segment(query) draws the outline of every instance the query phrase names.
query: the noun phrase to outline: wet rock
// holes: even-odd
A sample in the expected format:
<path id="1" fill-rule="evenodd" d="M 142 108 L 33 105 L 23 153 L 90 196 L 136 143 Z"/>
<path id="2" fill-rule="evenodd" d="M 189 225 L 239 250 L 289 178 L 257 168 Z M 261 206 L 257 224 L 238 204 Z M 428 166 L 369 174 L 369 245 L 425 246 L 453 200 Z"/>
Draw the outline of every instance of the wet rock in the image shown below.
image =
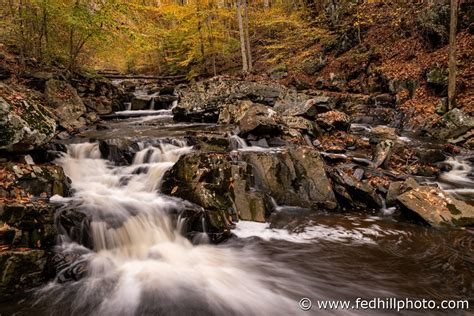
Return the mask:
<path id="1" fill-rule="evenodd" d="M 44 273 L 47 260 L 46 252 L 42 250 L 25 250 L 11 250 L 0 252 L 0 266 L 3 267 L 0 276 L 0 301 L 6 301 L 16 296 L 21 296 L 27 291 L 31 290 L 36 287 L 42 285 L 46 278 Z"/>
<path id="2" fill-rule="evenodd" d="M 81 279 L 87 275 L 89 262 L 81 255 L 87 252 L 83 251 L 79 253 L 77 248 L 75 253 L 68 251 L 58 252 L 53 255 L 47 262 L 46 270 L 48 275 L 51 275 L 56 277 L 57 282 L 62 283 L 68 282 L 77 281 Z"/>
<path id="3" fill-rule="evenodd" d="M 76 242 L 81 245 L 90 249 L 93 249 L 93 240 L 90 234 L 90 220 L 86 214 L 77 209 L 72 209 L 68 207 L 62 207 L 57 210 L 55 217 L 55 224 L 60 234 L 67 236 L 72 241 Z"/>
<path id="4" fill-rule="evenodd" d="M 386 93 L 384 94 L 379 94 L 372 97 L 370 97 L 369 101 L 376 106 L 388 107 L 392 107 L 395 106 L 396 102 L 396 101 L 395 97 L 390 94 Z"/>
<path id="5" fill-rule="evenodd" d="M 436 138 L 440 139 L 445 140 L 458 137 L 464 134 L 474 127 L 474 118 L 464 113 L 460 109 L 456 108 L 451 110 L 445 114 L 427 130 L 429 133 Z"/>
<path id="6" fill-rule="evenodd" d="M 269 201 L 270 196 L 274 197 L 278 204 L 317 208 L 322 207 L 333 209 L 337 204 L 328 179 L 325 173 L 323 162 L 318 152 L 311 148 L 300 148 L 282 151 L 278 153 L 252 152 L 234 153 L 241 158 L 234 160 L 231 155 L 224 153 L 193 153 L 182 156 L 178 161 L 164 176 L 162 187 L 164 193 L 180 197 L 197 204 L 208 210 L 214 227 L 223 229 L 229 226 L 227 218 L 231 215 L 245 220 L 262 221 L 271 213 L 273 207 Z"/>
<path id="7" fill-rule="evenodd" d="M 245 166 L 232 163 L 228 154 L 220 153 L 205 153 L 193 153 L 182 156 L 176 163 L 164 176 L 162 184 L 162 191 L 166 194 L 182 198 L 197 204 L 209 211 L 212 226 L 219 230 L 227 229 L 230 225 L 228 218 L 232 215 L 238 216 L 241 210 L 234 204 L 235 192 L 235 181 L 241 179 L 240 175 L 244 173 Z M 245 183 L 236 185 L 240 189 L 246 187 Z"/>
<path id="8" fill-rule="evenodd" d="M 86 111 L 86 107 L 74 88 L 69 84 L 63 81 L 52 79 L 46 83 L 45 92 L 45 96 L 49 106 L 57 118 L 58 124 L 68 130 L 73 130 L 82 127 L 85 122 L 81 122 L 79 119 Z"/>
<path id="9" fill-rule="evenodd" d="M 440 149 L 439 149 L 417 148 L 415 154 L 418 159 L 421 163 L 426 163 L 430 164 L 431 163 L 435 163 L 443 161 L 447 158 L 446 157 L 441 149 Z"/>
<path id="10" fill-rule="evenodd" d="M 131 110 L 147 110 L 150 108 L 151 96 L 141 95 L 140 96 L 136 96 L 132 99 L 131 104 Z"/>
<path id="11" fill-rule="evenodd" d="M 399 181 L 391 182 L 388 189 L 386 196 L 386 206 L 388 207 L 395 206 L 397 203 L 397 197 L 402 194 L 406 192 L 415 188 L 418 188 L 420 185 L 413 178 L 409 178 L 404 181 Z"/>
<path id="12" fill-rule="evenodd" d="M 248 164 L 252 166 L 252 174 L 255 179 L 257 187 L 273 197 L 278 204 L 312 208 L 323 207 L 329 209 L 334 209 L 337 205 L 334 194 L 324 168 L 324 163 L 318 151 L 308 147 L 300 147 L 296 149 L 290 149 L 275 153 L 243 153 L 243 158 Z"/>
<path id="13" fill-rule="evenodd" d="M 332 111 L 326 112 L 318 115 L 316 119 L 316 124 L 326 131 L 333 131 L 335 130 L 348 131 L 351 123 L 351 118 L 346 114 L 342 112 L 333 110 Z"/>
<path id="14" fill-rule="evenodd" d="M 470 226 L 474 225 L 474 207 L 460 200 L 456 199 L 447 193 L 437 188 L 424 186 L 416 188 L 398 196 L 398 200 L 406 209 L 419 215 L 426 222 L 433 226 L 449 226 L 453 225 L 458 226 Z"/>
<path id="15" fill-rule="evenodd" d="M 56 128 L 56 123 L 51 113 L 41 105 L 39 101 L 35 99 L 34 94 L 26 91 L 18 91 L 9 86 L 0 83 L 0 150 L 4 150 L 12 152 L 21 151 L 29 151 L 41 146 L 49 141 L 54 135 Z"/>
<path id="16" fill-rule="evenodd" d="M 281 124 L 281 120 L 277 112 L 271 108 L 267 106 L 259 104 L 255 104 L 246 112 L 239 122 L 240 135 L 245 136 L 249 134 L 258 135 L 275 135 L 281 133 L 282 128 Z"/>
<path id="17" fill-rule="evenodd" d="M 40 248 L 47 248 L 54 245 L 57 232 L 54 223 L 54 215 L 59 206 L 47 203 L 30 202 L 32 203 L 12 203 L 3 205 L 0 220 L 14 229 L 14 233 L 12 237 L 10 246 L 17 247 Z"/>
<path id="18" fill-rule="evenodd" d="M 339 197 L 347 204 L 356 208 L 361 208 L 366 207 L 374 209 L 380 209 L 383 204 L 381 199 L 374 188 L 368 183 L 360 181 L 340 168 L 334 168 L 329 174 L 335 184 L 335 190 Z"/>
<path id="19" fill-rule="evenodd" d="M 99 149 L 101 153 L 101 157 L 108 160 L 113 162 L 117 165 L 127 165 L 132 163 L 135 155 L 140 149 L 139 145 L 135 142 L 129 139 L 113 139 L 101 140 L 99 143 Z"/>

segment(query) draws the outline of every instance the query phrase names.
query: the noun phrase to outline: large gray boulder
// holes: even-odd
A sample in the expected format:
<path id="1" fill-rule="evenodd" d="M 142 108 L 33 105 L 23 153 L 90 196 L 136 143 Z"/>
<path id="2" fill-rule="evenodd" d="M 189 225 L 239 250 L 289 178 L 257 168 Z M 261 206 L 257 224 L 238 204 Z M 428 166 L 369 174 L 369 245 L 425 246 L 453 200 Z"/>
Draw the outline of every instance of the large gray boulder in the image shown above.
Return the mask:
<path id="1" fill-rule="evenodd" d="M 85 120 L 80 120 L 80 117 L 86 112 L 86 108 L 82 100 L 77 93 L 76 89 L 69 84 L 63 81 L 52 79 L 46 83 L 45 90 L 45 96 L 49 106 L 57 118 L 58 124 L 68 130 L 72 130 L 81 127 L 85 124 Z"/>
<path id="2" fill-rule="evenodd" d="M 173 110 L 175 120 L 182 121 L 217 122 L 219 118 L 221 111 L 240 100 L 245 100 L 270 106 L 274 106 L 278 102 L 282 100 L 291 99 L 292 91 L 280 85 L 269 82 L 255 82 L 224 78 L 214 78 L 209 80 L 199 82 L 177 89 L 180 100 L 177 106 Z"/>
<path id="3" fill-rule="evenodd" d="M 247 153 L 243 154 L 243 158 L 252 168 L 252 175 L 257 183 L 257 187 L 273 197 L 278 204 L 283 205 L 299 206 L 305 208 L 322 208 L 332 209 L 336 208 L 337 204 L 331 185 L 325 171 L 324 164 L 319 152 L 310 147 L 301 147 L 297 148 L 292 148 L 275 153 L 264 152 L 256 153 Z"/>
<path id="4" fill-rule="evenodd" d="M 433 226 L 474 226 L 474 206 L 470 205 L 463 201 L 456 199 L 449 194 L 437 188 L 425 186 L 420 186 L 398 196 L 397 200 L 408 210 L 417 214 L 428 223 Z"/>
<path id="5" fill-rule="evenodd" d="M 4 150 L 12 152 L 32 150 L 48 142 L 54 135 L 56 128 L 56 123 L 51 113 L 40 104 L 39 100 L 33 97 L 35 94 L 31 91 L 19 91 L 7 85 L 0 83 L 0 150 Z"/>
<path id="6" fill-rule="evenodd" d="M 458 137 L 464 134 L 473 128 L 474 128 L 474 118 L 464 113 L 456 108 L 451 110 L 445 114 L 436 122 L 432 125 L 429 129 L 430 134 L 438 139 L 447 140 Z"/>

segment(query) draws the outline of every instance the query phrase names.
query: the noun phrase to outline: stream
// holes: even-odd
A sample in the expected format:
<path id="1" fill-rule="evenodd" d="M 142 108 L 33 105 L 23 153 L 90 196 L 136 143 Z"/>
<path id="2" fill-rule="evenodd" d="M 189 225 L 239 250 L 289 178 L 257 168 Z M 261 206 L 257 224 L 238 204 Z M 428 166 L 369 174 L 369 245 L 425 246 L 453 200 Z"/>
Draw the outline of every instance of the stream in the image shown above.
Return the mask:
<path id="1" fill-rule="evenodd" d="M 293 315 L 324 314 L 352 315 L 371 314 L 399 314 L 393 310 L 321 310 L 315 307 L 317 300 L 347 300 L 379 298 L 401 298 L 443 300 L 468 299 L 473 307 L 474 232 L 470 229 L 436 229 L 418 224 L 398 221 L 387 212 L 363 213 L 333 213 L 295 208 L 290 206 L 277 206 L 268 223 L 239 221 L 233 231 L 234 237 L 217 245 L 209 244 L 205 233 L 190 241 L 183 236 L 180 218 L 176 220 L 170 214 L 178 214 L 186 208 L 186 201 L 160 194 L 160 179 L 179 157 L 194 150 L 183 137 L 190 133 L 231 134 L 225 127 L 209 124 L 174 123 L 168 110 L 148 111 L 147 116 L 130 117 L 106 122 L 107 129 L 85 131 L 67 144 L 67 153 L 56 160 L 70 178 L 75 194 L 70 198 L 54 197 L 53 201 L 81 210 L 91 218 L 89 230 L 94 246 L 90 250 L 66 234 L 62 235 L 58 249 L 63 253 L 78 257 L 74 264 L 87 267 L 86 275 L 75 282 L 61 282 L 59 277 L 35 293 L 33 306 L 22 301 L 5 312 L 20 315 L 190 315 Z M 471 201 L 474 191 L 472 156 L 451 158 L 445 162 L 449 166 L 436 181 L 446 190 Z M 140 150 L 135 154 L 132 165 L 118 166 L 102 158 L 96 141 L 123 137 L 139 142 Z M 466 310 L 432 310 L 431 314 L 468 315 Z M 314 304 L 311 310 L 303 312 L 298 303 L 301 298 L 310 298 Z M 249 146 L 234 137 L 235 150 L 266 150 Z M 370 127 L 354 126 L 363 132 Z M 64 274 L 74 267 L 64 267 Z M 413 309 L 403 314 L 416 313 Z"/>

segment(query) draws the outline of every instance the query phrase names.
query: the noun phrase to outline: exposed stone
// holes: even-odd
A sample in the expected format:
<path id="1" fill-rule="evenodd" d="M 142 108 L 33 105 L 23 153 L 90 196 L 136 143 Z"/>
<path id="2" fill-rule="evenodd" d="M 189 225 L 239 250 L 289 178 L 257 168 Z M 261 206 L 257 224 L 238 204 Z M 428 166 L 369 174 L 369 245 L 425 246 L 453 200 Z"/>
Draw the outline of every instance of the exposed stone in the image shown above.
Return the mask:
<path id="1" fill-rule="evenodd" d="M 326 113 L 318 114 L 316 121 L 318 125 L 322 128 L 327 131 L 341 130 L 342 131 L 348 131 L 351 122 L 351 118 L 346 114 L 342 112 L 333 110 Z"/>
<path id="2" fill-rule="evenodd" d="M 199 82 L 186 87 L 177 89 L 180 99 L 178 105 L 173 108 L 174 120 L 183 121 L 210 122 L 217 122 L 221 111 L 240 100 L 246 100 L 257 103 L 273 106 L 280 100 L 284 100 L 289 93 L 288 89 L 280 85 L 273 83 L 261 83 L 219 78 L 214 78 L 209 80 Z M 225 120 L 225 114 L 221 120 Z"/>
<path id="3" fill-rule="evenodd" d="M 303 133 L 308 134 L 315 137 L 321 134 L 320 130 L 317 124 L 309 120 L 302 117 L 294 116 L 282 116 L 281 120 L 283 124 L 291 129 L 295 129 Z"/>
<path id="4" fill-rule="evenodd" d="M 452 225 L 461 226 L 470 226 L 474 225 L 474 207 L 462 201 L 457 199 L 437 188 L 424 186 L 416 188 L 397 197 L 398 201 L 407 209 L 417 214 L 428 223 L 433 226 L 448 226 Z"/>
<path id="5" fill-rule="evenodd" d="M 25 292 L 43 284 L 46 279 L 44 272 L 47 260 L 46 253 L 42 250 L 11 250 L 0 252 L 0 265 L 2 269 L 0 276 L 0 301 L 6 301 L 14 297 L 23 295 Z"/>
<path id="6" fill-rule="evenodd" d="M 330 111 L 335 107 L 335 101 L 333 97 L 327 96 L 318 96 L 313 98 L 309 99 L 297 104 L 286 104 L 284 108 L 280 106 L 275 109 L 279 110 L 283 115 L 292 116 L 302 116 L 309 119 L 314 119 L 318 114 Z"/>
<path id="7" fill-rule="evenodd" d="M 429 87 L 433 88 L 436 93 L 442 95 L 446 95 L 447 91 L 448 79 L 448 73 L 447 69 L 439 67 L 435 67 L 429 71 L 426 76 L 427 82 Z"/>
<path id="8" fill-rule="evenodd" d="M 278 204 L 285 205 L 298 206 L 308 208 L 315 208 L 322 207 L 332 209 L 336 207 L 337 203 L 329 181 L 324 168 L 324 163 L 318 151 L 308 147 L 300 147 L 296 149 L 290 149 L 275 153 L 243 153 L 243 158 L 247 163 L 253 167 L 253 178 L 255 176 L 256 186 L 274 198 Z"/>
<path id="9" fill-rule="evenodd" d="M 262 221 L 269 215 L 273 208 L 269 200 L 270 195 L 281 205 L 291 205 L 312 208 L 323 208 L 334 209 L 337 205 L 331 186 L 325 172 L 323 162 L 318 152 L 310 147 L 305 148 L 291 149 L 276 153 L 254 152 L 246 152 L 236 153 L 241 158 L 234 160 L 231 155 L 224 153 L 193 153 L 182 156 L 178 161 L 164 176 L 162 187 L 164 193 L 183 198 L 199 205 L 208 210 L 214 227 L 223 228 L 228 227 L 227 217 L 231 215 L 247 220 Z"/>
<path id="10" fill-rule="evenodd" d="M 30 151 L 48 142 L 54 135 L 56 127 L 56 123 L 51 113 L 42 106 L 37 99 L 34 99 L 34 93 L 27 91 L 18 91 L 9 86 L 0 83 L 0 150 L 13 151 Z"/>
<path id="11" fill-rule="evenodd" d="M 86 107 L 74 88 L 69 84 L 63 81 L 52 79 L 46 83 L 45 92 L 45 96 L 50 108 L 52 109 L 57 118 L 58 124 L 68 130 L 72 130 L 80 127 L 84 125 L 79 119 L 86 111 Z"/>
<path id="12" fill-rule="evenodd" d="M 377 144 L 381 142 L 389 140 L 395 142 L 398 140 L 398 136 L 396 132 L 395 128 L 388 127 L 386 126 L 376 126 L 370 130 L 370 143 L 375 144 Z"/>
<path id="13" fill-rule="evenodd" d="M 279 134 L 282 129 L 281 123 L 281 119 L 277 112 L 271 108 L 267 106 L 259 104 L 256 104 L 249 108 L 249 109 L 239 121 L 240 135 L 246 135 L 250 134 L 257 135 L 272 135 Z"/>
<path id="14" fill-rule="evenodd" d="M 460 109 L 456 108 L 451 110 L 444 115 L 428 129 L 431 135 L 438 139 L 447 140 L 451 138 L 455 138 L 460 136 L 464 134 L 474 127 L 474 118 L 464 113 Z"/>
<path id="15" fill-rule="evenodd" d="M 360 181 L 340 168 L 335 168 L 329 173 L 335 184 L 335 190 L 339 197 L 347 204 L 356 208 L 368 207 L 373 209 L 377 209 L 381 208 L 383 204 L 381 199 L 374 188 L 368 183 Z M 358 204 L 362 202 L 362 206 Z"/>
<path id="16" fill-rule="evenodd" d="M 140 149 L 139 145 L 135 142 L 129 139 L 125 138 L 118 138 L 114 139 L 110 139 L 102 140 L 99 143 L 99 149 L 101 153 L 101 157 L 108 160 L 113 162 L 117 165 L 126 165 L 131 164 L 135 155 Z"/>
<path id="17" fill-rule="evenodd" d="M 131 102 L 131 110 L 147 110 L 150 108 L 151 96 L 144 95 L 140 95 L 134 97 Z"/>

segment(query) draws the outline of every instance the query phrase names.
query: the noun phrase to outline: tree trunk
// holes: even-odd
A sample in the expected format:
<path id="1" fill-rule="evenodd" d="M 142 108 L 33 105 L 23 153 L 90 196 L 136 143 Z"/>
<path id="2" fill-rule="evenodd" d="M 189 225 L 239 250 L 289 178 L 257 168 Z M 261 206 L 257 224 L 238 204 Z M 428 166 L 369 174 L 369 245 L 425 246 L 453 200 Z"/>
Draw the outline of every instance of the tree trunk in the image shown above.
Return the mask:
<path id="1" fill-rule="evenodd" d="M 454 109 L 455 105 L 456 83 L 456 36 L 457 20 L 457 16 L 458 0 L 451 0 L 450 28 L 449 45 L 449 67 L 448 90 L 448 110 Z"/>
<path id="2" fill-rule="evenodd" d="M 237 0 L 237 13 L 239 28 L 240 38 L 241 52 L 242 56 L 243 72 L 248 72 L 248 64 L 247 59 L 246 46 L 244 32 L 243 22 L 241 8 L 241 0 Z"/>
<path id="3" fill-rule="evenodd" d="M 248 66 L 248 71 L 251 72 L 253 67 L 252 64 L 251 48 L 250 44 L 249 33 L 249 26 L 248 9 L 247 0 L 243 0 L 244 12 L 244 32 L 246 47 L 247 58 Z"/>

